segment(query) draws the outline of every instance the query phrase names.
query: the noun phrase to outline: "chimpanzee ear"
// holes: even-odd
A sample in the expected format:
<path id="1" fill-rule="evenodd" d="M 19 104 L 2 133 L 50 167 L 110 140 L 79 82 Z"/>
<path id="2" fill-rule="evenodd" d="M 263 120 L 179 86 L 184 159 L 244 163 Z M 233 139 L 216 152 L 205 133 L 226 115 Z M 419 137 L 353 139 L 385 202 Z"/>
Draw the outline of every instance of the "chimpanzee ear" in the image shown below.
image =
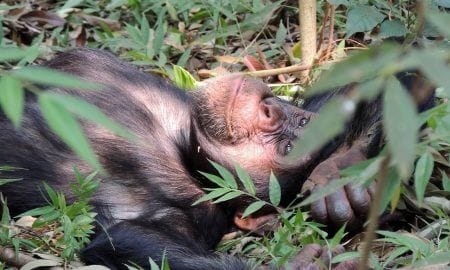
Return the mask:
<path id="1" fill-rule="evenodd" d="M 260 102 L 258 110 L 258 128 L 265 132 L 271 132 L 277 130 L 281 125 L 284 118 L 284 113 L 280 105 L 264 100 Z"/>

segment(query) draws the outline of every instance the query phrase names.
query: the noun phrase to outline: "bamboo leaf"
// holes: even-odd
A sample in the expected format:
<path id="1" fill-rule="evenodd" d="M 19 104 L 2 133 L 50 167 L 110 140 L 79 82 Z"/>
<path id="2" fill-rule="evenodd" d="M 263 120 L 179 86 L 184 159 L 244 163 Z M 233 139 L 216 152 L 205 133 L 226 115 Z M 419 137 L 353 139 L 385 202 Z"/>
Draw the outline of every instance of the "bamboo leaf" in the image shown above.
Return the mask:
<path id="1" fill-rule="evenodd" d="M 258 201 L 254 202 L 247 207 L 242 215 L 242 218 L 244 218 L 248 216 L 253 213 L 254 213 L 262 208 L 266 203 L 263 201 Z"/>
<path id="2" fill-rule="evenodd" d="M 101 86 L 95 83 L 86 81 L 71 75 L 58 71 L 50 69 L 43 67 L 36 67 L 28 67 L 12 71 L 10 75 L 20 79 L 36 83 L 54 86 L 58 87 L 62 87 L 74 89 L 99 89 Z"/>
<path id="3" fill-rule="evenodd" d="M 416 165 L 416 169 L 414 173 L 414 181 L 416 196 L 419 203 L 422 203 L 424 198 L 426 187 L 430 179 L 431 175 L 433 171 L 434 164 L 434 160 L 431 154 L 427 152 L 425 152 L 418 160 Z"/>
<path id="4" fill-rule="evenodd" d="M 21 120 L 24 106 L 24 91 L 21 82 L 15 78 L 7 75 L 0 78 L 0 104 L 5 114 L 17 128 L 20 124 Z"/>
<path id="5" fill-rule="evenodd" d="M 228 187 L 235 189 L 239 188 L 234 177 L 227 169 L 215 162 L 211 161 L 210 162 L 213 166 L 219 173 L 223 180 L 224 180 Z"/>
<path id="6" fill-rule="evenodd" d="M 125 138 L 132 140 L 134 137 L 127 129 L 113 120 L 103 113 L 100 109 L 84 100 L 73 96 L 54 93 L 48 93 L 47 96 L 49 98 L 71 112 L 94 123 L 98 124 L 108 129 L 118 135 Z"/>
<path id="7" fill-rule="evenodd" d="M 240 191 L 233 191 L 226 194 L 218 199 L 214 201 L 214 203 L 218 203 L 231 200 L 242 195 L 242 192 Z"/>
<path id="8" fill-rule="evenodd" d="M 269 197 L 270 201 L 274 206 L 278 206 L 280 202 L 281 198 L 281 189 L 278 181 L 273 173 L 274 172 L 271 172 L 269 182 Z"/>
<path id="9" fill-rule="evenodd" d="M 98 162 L 94 152 L 91 147 L 81 127 L 75 118 L 63 107 L 45 93 L 40 95 L 38 101 L 42 114 L 50 128 L 79 156 L 94 168 L 101 171 L 102 170 L 101 166 Z"/>
<path id="10" fill-rule="evenodd" d="M 239 179 L 242 183 L 245 189 L 249 194 L 254 195 L 256 194 L 256 189 L 252 180 L 249 174 L 241 167 L 237 164 L 235 166 L 236 173 Z"/>
<path id="11" fill-rule="evenodd" d="M 398 80 L 393 77 L 390 77 L 387 82 L 386 89 L 384 94 L 383 111 L 384 114 L 383 119 L 384 127 L 387 135 L 388 143 L 388 147 L 393 159 L 399 170 L 400 175 L 403 179 L 407 177 L 415 157 L 415 147 L 418 135 L 418 131 L 417 114 L 415 104 L 411 97 L 402 86 Z"/>

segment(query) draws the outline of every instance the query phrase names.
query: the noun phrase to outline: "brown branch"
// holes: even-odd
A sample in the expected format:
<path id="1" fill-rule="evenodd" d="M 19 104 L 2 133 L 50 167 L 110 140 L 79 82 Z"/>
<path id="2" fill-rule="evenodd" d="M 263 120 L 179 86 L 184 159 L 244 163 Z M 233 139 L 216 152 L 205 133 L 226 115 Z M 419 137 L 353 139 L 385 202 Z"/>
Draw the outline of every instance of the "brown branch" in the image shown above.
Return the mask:
<path id="1" fill-rule="evenodd" d="M 322 24 L 321 29 L 318 40 L 319 40 L 316 50 L 317 51 L 319 50 L 324 42 L 325 37 L 324 37 L 326 26 L 326 22 L 327 22 L 330 15 L 331 4 L 327 3 L 323 18 L 322 19 Z"/>
<path id="2" fill-rule="evenodd" d="M 368 224 L 364 238 L 361 259 L 357 270 L 364 270 L 368 269 L 368 261 L 371 248 L 371 245 L 375 238 L 375 232 L 378 227 L 378 219 L 381 206 L 381 200 L 386 186 L 387 174 L 390 160 L 390 156 L 388 154 L 383 160 L 381 164 L 376 183 L 376 187 L 374 196 L 373 201 L 371 205 L 369 213 Z"/>
<path id="3" fill-rule="evenodd" d="M 294 65 L 286 67 L 278 68 L 277 68 L 266 70 L 250 71 L 237 73 L 247 75 L 258 77 L 264 77 L 277 75 L 281 74 L 292 73 L 300 71 L 309 70 L 311 67 L 311 65 Z"/>
<path id="4" fill-rule="evenodd" d="M 316 1 L 310 0 L 298 0 L 299 8 L 299 20 L 300 26 L 302 61 L 302 65 L 308 66 L 312 65 L 315 58 L 316 52 L 317 35 L 316 30 Z M 310 69 L 304 69 L 300 74 L 300 81 L 303 83 L 307 82 L 309 78 Z"/>
<path id="5" fill-rule="evenodd" d="M 330 4 L 329 28 L 328 37 L 328 42 L 327 46 L 326 55 L 328 57 L 330 57 L 331 53 L 331 50 L 333 46 L 334 42 L 333 40 L 334 32 L 335 18 L 334 20 L 335 12 L 335 6 Z"/>

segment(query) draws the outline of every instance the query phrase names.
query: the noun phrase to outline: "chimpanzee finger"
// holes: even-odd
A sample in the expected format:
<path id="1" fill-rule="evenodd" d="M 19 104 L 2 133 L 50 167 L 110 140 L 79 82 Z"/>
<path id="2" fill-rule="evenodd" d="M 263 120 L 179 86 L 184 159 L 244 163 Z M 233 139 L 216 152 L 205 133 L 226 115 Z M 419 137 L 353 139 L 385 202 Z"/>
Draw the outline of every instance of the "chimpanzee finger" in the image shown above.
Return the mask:
<path id="1" fill-rule="evenodd" d="M 328 212 L 325 198 L 322 198 L 316 201 L 311 204 L 311 215 L 314 220 L 319 222 L 325 224 L 328 222 Z"/>
<path id="2" fill-rule="evenodd" d="M 326 197 L 326 201 L 328 213 L 330 221 L 334 225 L 339 227 L 345 223 L 352 223 L 355 218 L 352 208 L 348 200 L 347 195 L 344 188 L 339 188 L 338 190 Z"/>
<path id="3" fill-rule="evenodd" d="M 295 261 L 300 262 L 312 262 L 321 255 L 322 251 L 322 247 L 320 245 L 316 244 L 309 244 L 304 247 L 295 258 Z"/>
<path id="4" fill-rule="evenodd" d="M 327 247 L 322 249 L 322 252 L 320 258 L 321 263 L 328 268 L 329 268 L 330 263 L 332 258 L 335 257 L 335 256 L 345 252 L 345 248 L 341 245 L 336 246 L 330 253 L 330 249 Z"/>
<path id="5" fill-rule="evenodd" d="M 358 267 L 358 260 L 356 259 L 352 260 L 351 260 L 343 262 L 334 267 L 333 270 L 356 270 Z"/>
<path id="6" fill-rule="evenodd" d="M 316 244 L 311 244 L 306 246 L 305 246 L 295 258 L 289 262 L 288 267 L 281 269 L 299 269 L 316 270 L 320 270 L 319 266 L 315 263 L 316 260 L 320 255 L 322 251 L 322 247 L 320 245 Z"/>
<path id="7" fill-rule="evenodd" d="M 371 198 L 371 200 L 374 198 L 376 189 L 376 182 L 374 181 L 372 181 L 368 187 L 367 190 Z"/>
<path id="8" fill-rule="evenodd" d="M 367 189 L 360 185 L 355 185 L 349 184 L 344 187 L 351 206 L 352 207 L 355 214 L 365 216 L 368 212 L 369 211 L 371 198 L 369 194 Z"/>

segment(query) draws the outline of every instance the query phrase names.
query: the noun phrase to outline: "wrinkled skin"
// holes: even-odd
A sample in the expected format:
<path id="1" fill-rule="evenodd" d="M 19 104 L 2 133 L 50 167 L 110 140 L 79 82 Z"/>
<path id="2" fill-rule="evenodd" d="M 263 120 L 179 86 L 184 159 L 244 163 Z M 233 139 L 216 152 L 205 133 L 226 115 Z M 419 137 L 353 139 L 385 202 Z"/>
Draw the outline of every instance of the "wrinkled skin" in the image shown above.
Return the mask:
<path id="1" fill-rule="evenodd" d="M 333 228 L 338 228 L 345 224 L 350 229 L 356 229 L 361 227 L 367 215 L 374 192 L 375 185 L 373 182 L 368 188 L 354 184 L 349 184 L 340 188 L 333 193 L 312 203 L 311 208 L 312 218 L 324 224 L 330 224 Z M 318 190 L 328 184 L 332 181 L 340 178 L 340 171 L 366 159 L 366 146 L 363 142 L 358 142 L 349 148 L 340 150 L 318 165 L 309 176 L 303 187 L 303 191 L 309 190 L 313 192 Z"/>
<path id="2" fill-rule="evenodd" d="M 304 179 L 314 164 L 315 160 L 313 156 L 308 156 L 292 161 L 286 157 L 292 149 L 292 142 L 302 135 L 304 128 L 315 114 L 299 108 L 274 96 L 266 84 L 256 79 L 241 76 L 231 75 L 217 78 L 204 82 L 202 87 L 194 95 L 194 113 L 198 118 L 199 129 L 203 130 L 204 139 L 214 143 L 213 145 L 204 143 L 204 149 L 213 160 L 219 160 L 233 172 L 235 162 L 248 171 L 255 185 L 258 197 L 268 200 L 268 180 L 271 170 L 276 176 L 280 183 L 285 203 L 293 199 L 298 192 L 298 183 Z M 249 204 L 242 201 L 236 202 L 242 208 Z"/>

